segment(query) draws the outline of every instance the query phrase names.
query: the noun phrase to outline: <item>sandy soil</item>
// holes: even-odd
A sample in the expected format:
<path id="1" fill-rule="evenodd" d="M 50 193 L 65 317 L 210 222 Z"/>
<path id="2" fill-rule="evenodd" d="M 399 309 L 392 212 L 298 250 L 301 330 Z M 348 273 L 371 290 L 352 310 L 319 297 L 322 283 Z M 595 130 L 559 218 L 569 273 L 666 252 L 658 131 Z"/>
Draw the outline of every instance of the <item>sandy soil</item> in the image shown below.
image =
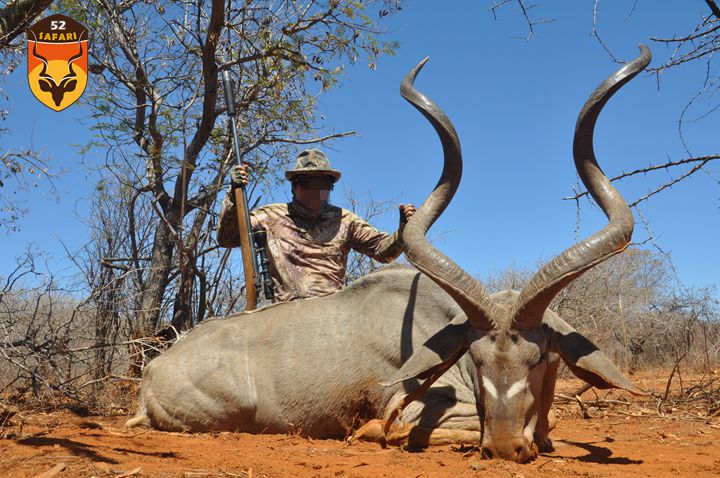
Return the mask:
<path id="1" fill-rule="evenodd" d="M 481 460 L 477 449 L 460 444 L 413 452 L 396 448 L 384 449 L 375 444 L 363 443 L 347 446 L 339 440 L 318 440 L 292 435 L 252 435 L 241 433 L 182 434 L 123 428 L 127 415 L 79 418 L 68 412 L 40 413 L 21 412 L 0 428 L 0 477 L 58 476 L 63 477 L 114 477 L 141 476 L 164 477 L 391 477 L 510 477 L 515 478 L 571 476 L 596 477 L 648 476 L 654 478 L 720 476 L 720 416 L 707 417 L 707 411 L 692 403 L 659 415 L 652 400 L 633 400 L 630 406 L 616 403 L 628 399 L 622 392 L 601 393 L 602 402 L 595 402 L 597 395 L 591 390 L 583 395 L 590 418 L 584 418 L 579 405 L 575 401 L 557 405 L 558 423 L 552 435 L 557 451 L 539 456 L 534 462 L 524 465 L 497 460 Z M 649 374 L 632 380 L 647 389 L 661 390 L 668 375 Z M 560 383 L 559 394 L 577 389 L 579 382 L 568 380 Z"/>

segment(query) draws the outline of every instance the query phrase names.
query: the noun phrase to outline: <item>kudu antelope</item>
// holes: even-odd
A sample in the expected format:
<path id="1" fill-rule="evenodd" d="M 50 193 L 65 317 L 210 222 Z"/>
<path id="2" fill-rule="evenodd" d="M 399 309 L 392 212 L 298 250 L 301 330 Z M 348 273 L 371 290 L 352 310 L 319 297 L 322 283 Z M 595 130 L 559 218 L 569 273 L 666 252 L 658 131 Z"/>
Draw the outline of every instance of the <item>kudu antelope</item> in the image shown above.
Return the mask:
<path id="1" fill-rule="evenodd" d="M 73 63 L 83 56 L 82 37 L 78 38 L 78 42 L 79 53 L 68 59 L 68 72 L 58 83 L 47 71 L 49 67 L 48 60 L 44 57 L 38 54 L 37 49 L 38 40 L 34 33 L 30 30 L 35 38 L 33 48 L 33 56 L 42 61 L 43 65 L 38 78 L 38 85 L 41 91 L 49 92 L 51 95 L 56 107 L 59 107 L 66 93 L 74 91 L 77 86 L 77 74 L 73 68 Z"/>
<path id="2" fill-rule="evenodd" d="M 556 373 L 561 357 L 578 377 L 599 388 L 615 387 L 641 394 L 604 354 L 547 307 L 554 296 L 576 276 L 627 247 L 634 224 L 630 209 L 601 171 L 594 158 L 592 142 L 595 120 L 610 96 L 648 64 L 650 52 L 641 45 L 642 56 L 620 70 L 597 88 L 584 107 L 577 122 L 574 150 L 575 162 L 580 178 L 611 221 L 608 226 L 559 255 L 539 271 L 522 292 L 508 291 L 488 296 L 481 285 L 426 241 L 425 233 L 451 201 L 461 179 L 462 161 L 458 137 L 449 119 L 432 101 L 414 89 L 414 80 L 424 61 L 404 78 L 400 93 L 430 121 L 441 139 L 445 164 L 438 184 L 404 230 L 407 257 L 418 270 L 391 267 L 362 278 L 340 292 L 328 296 L 285 303 L 200 324 L 145 368 L 138 411 L 128 426 L 147 425 L 164 430 L 206 431 L 219 429 L 274 433 L 296 430 L 313 437 L 340 437 L 347 433 L 355 418 L 370 419 L 354 436 L 416 447 L 453 442 L 481 443 L 484 457 L 499 457 L 524 463 L 552 446 L 548 436 Z"/>

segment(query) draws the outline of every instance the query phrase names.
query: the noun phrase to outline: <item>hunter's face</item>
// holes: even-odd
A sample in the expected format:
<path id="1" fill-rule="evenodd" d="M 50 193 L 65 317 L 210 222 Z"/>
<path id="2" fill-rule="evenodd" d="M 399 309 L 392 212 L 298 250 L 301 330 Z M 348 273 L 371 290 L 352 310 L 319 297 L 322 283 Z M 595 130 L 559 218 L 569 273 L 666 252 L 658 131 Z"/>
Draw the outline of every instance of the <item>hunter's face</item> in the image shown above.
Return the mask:
<path id="1" fill-rule="evenodd" d="M 294 187 L 295 198 L 306 208 L 312 210 L 318 210 L 328 203 L 329 194 L 333 183 L 332 179 L 326 176 L 300 176 Z"/>

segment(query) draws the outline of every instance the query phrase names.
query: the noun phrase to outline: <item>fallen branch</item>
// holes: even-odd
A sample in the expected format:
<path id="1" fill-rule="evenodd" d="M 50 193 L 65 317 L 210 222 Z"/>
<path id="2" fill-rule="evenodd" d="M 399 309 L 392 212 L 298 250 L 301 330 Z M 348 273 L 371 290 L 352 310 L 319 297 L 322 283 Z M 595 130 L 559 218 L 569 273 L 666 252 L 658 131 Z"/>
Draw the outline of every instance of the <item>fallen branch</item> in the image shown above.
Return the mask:
<path id="1" fill-rule="evenodd" d="M 66 463 L 59 463 L 52 468 L 44 472 L 34 476 L 34 478 L 51 478 L 56 476 L 62 472 L 66 467 Z"/>
<path id="2" fill-rule="evenodd" d="M 126 477 L 139 474 L 142 470 L 142 467 L 138 467 L 132 470 L 121 474 L 116 477 L 117 478 L 126 478 Z"/>

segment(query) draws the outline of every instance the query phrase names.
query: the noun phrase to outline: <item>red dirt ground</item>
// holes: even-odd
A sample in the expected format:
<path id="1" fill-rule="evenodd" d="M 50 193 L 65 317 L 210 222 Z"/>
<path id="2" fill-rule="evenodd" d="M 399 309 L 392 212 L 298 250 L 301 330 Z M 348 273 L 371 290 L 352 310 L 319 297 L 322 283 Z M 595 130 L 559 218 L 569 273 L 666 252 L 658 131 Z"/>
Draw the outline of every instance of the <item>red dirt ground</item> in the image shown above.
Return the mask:
<path id="1" fill-rule="evenodd" d="M 61 477 L 244 477 L 256 478 L 269 477 L 509 477 L 516 478 L 572 476 L 593 477 L 649 476 L 654 478 L 720 476 L 720 415 L 709 416 L 696 401 L 661 416 L 652 400 L 633 400 L 630 406 L 611 402 L 627 399 L 623 393 L 599 394 L 605 401 L 594 406 L 595 393 L 591 390 L 582 395 L 592 418 L 582 419 L 580 407 L 574 401 L 556 406 L 558 424 L 551 434 L 557 451 L 540 455 L 534 462 L 523 465 L 498 460 L 482 461 L 476 448 L 460 445 L 436 447 L 420 452 L 411 452 L 396 448 L 382 449 L 377 444 L 363 443 L 347 446 L 339 440 L 316 440 L 293 435 L 252 435 L 241 433 L 182 434 L 123 428 L 127 415 L 79 418 L 67 412 L 43 413 L 20 412 L 0 428 L 0 477 L 56 476 Z M 648 374 L 633 377 L 634 382 L 645 389 L 663 393 L 667 374 Z M 559 385 L 559 393 L 567 393 L 578 388 L 580 381 L 564 380 Z"/>

